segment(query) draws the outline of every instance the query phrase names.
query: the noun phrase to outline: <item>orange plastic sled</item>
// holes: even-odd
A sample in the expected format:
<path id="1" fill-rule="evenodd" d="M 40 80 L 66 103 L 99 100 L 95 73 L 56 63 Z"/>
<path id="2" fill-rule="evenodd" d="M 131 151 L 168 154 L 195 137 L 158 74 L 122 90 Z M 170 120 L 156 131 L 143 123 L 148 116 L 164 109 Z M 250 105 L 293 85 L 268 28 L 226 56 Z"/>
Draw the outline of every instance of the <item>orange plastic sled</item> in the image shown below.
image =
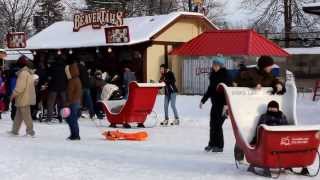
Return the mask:
<path id="1" fill-rule="evenodd" d="M 118 130 L 114 131 L 106 131 L 103 133 L 102 134 L 106 139 L 107 140 L 113 140 L 111 141 L 122 140 L 139 141 L 143 141 L 147 139 L 148 137 L 148 136 L 147 132 L 143 131 L 133 133 L 121 132 Z"/>

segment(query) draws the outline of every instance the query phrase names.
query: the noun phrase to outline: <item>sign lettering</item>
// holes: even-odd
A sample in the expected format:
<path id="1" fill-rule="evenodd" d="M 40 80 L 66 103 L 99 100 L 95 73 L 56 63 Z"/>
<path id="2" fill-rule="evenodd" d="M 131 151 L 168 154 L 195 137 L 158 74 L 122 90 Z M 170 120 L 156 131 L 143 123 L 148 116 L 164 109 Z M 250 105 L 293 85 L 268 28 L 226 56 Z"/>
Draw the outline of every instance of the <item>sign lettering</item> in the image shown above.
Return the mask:
<path id="1" fill-rule="evenodd" d="M 308 144 L 310 140 L 309 137 L 291 137 L 287 136 L 289 137 L 282 137 L 280 141 L 280 145 L 284 146 L 299 145 L 304 144 Z"/>
<path id="2" fill-rule="evenodd" d="M 91 25 L 95 29 L 99 29 L 103 26 L 107 24 L 115 26 L 122 26 L 124 22 L 124 12 L 120 11 L 118 11 L 116 12 L 102 9 L 94 12 L 82 14 L 75 14 L 74 17 L 74 26 L 73 31 L 76 32 L 77 32 L 83 27 Z"/>

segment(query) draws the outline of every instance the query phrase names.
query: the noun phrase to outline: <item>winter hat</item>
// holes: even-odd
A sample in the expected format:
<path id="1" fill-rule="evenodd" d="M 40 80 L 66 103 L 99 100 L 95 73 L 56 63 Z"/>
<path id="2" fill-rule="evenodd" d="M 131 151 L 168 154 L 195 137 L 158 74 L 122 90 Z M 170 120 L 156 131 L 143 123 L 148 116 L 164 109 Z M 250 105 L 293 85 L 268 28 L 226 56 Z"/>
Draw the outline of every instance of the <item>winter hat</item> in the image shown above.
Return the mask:
<path id="1" fill-rule="evenodd" d="M 17 64 L 19 67 L 23 67 L 28 65 L 28 58 L 26 56 L 22 55 L 23 56 L 20 56 L 17 62 Z"/>
<path id="2" fill-rule="evenodd" d="M 219 66 L 224 66 L 225 62 L 225 59 L 223 57 L 217 56 L 213 58 L 212 64 L 221 65 Z"/>
<path id="3" fill-rule="evenodd" d="M 164 64 L 162 64 L 161 63 L 160 68 L 168 69 L 168 65 Z"/>
<path id="4" fill-rule="evenodd" d="M 274 101 L 271 101 L 269 102 L 267 107 L 270 108 L 270 107 L 275 108 L 277 108 L 279 111 L 279 106 L 278 102 Z"/>
<path id="5" fill-rule="evenodd" d="M 260 70 L 261 68 L 261 70 L 269 66 L 275 65 L 274 64 L 274 60 L 269 56 L 261 56 L 258 61 L 258 66 Z"/>

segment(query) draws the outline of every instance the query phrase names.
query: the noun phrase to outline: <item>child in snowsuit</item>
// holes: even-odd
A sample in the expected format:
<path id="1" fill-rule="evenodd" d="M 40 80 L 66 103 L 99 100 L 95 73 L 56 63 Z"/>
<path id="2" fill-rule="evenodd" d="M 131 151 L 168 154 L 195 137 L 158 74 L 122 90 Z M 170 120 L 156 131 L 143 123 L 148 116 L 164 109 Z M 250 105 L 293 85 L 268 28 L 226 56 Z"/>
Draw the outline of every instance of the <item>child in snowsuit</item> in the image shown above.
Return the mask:
<path id="1" fill-rule="evenodd" d="M 288 125 L 289 124 L 286 117 L 279 109 L 279 104 L 275 101 L 270 101 L 268 104 L 266 113 L 261 115 L 258 123 L 257 126 L 254 138 L 252 140 L 250 143 L 252 146 L 255 146 L 257 142 L 257 135 L 259 126 L 263 124 L 270 126 Z M 264 176 L 272 177 L 271 176 L 271 174 L 268 168 L 265 168 L 263 174 L 264 172 Z M 247 171 L 255 173 L 255 168 L 251 163 Z"/>
<path id="2" fill-rule="evenodd" d="M 255 145 L 257 142 L 257 135 L 258 129 L 260 125 L 265 124 L 269 126 L 276 126 L 283 125 L 287 125 L 289 124 L 286 117 L 283 113 L 283 112 L 279 110 L 279 104 L 275 101 L 270 101 L 268 104 L 266 113 L 261 115 L 259 121 L 257 125 L 257 129 L 254 137 L 250 143 L 251 145 Z"/>

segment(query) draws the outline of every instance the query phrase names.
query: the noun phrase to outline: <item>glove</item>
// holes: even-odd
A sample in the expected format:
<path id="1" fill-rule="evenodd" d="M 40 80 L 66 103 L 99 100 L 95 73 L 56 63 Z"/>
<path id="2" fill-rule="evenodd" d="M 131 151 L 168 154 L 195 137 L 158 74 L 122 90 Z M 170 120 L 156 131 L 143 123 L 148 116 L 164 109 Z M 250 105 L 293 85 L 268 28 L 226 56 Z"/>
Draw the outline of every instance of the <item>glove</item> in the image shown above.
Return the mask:
<path id="1" fill-rule="evenodd" d="M 286 88 L 281 84 L 275 84 L 277 85 L 273 86 L 273 89 L 272 94 L 275 94 L 282 95 L 286 93 Z"/>
<path id="2" fill-rule="evenodd" d="M 200 101 L 199 108 L 202 109 L 203 105 L 202 101 L 201 103 Z"/>

